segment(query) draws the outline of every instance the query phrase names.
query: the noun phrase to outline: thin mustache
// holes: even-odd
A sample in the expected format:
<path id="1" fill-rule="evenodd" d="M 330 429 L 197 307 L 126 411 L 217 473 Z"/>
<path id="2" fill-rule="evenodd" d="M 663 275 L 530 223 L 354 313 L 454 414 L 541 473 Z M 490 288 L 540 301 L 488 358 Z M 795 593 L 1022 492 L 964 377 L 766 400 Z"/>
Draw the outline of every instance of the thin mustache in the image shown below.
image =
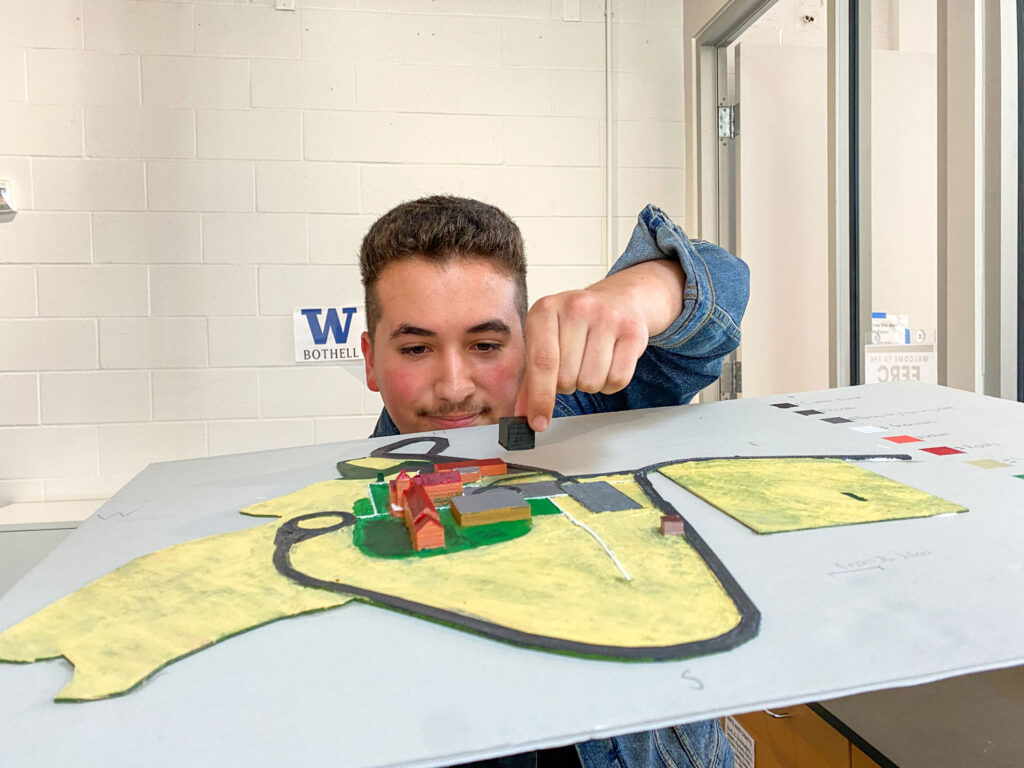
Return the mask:
<path id="1" fill-rule="evenodd" d="M 423 410 L 419 412 L 418 416 L 433 418 L 445 418 L 454 414 L 462 416 L 473 414 L 485 414 L 491 412 L 491 407 L 468 402 L 456 404 L 449 406 L 443 406 L 431 411 Z"/>

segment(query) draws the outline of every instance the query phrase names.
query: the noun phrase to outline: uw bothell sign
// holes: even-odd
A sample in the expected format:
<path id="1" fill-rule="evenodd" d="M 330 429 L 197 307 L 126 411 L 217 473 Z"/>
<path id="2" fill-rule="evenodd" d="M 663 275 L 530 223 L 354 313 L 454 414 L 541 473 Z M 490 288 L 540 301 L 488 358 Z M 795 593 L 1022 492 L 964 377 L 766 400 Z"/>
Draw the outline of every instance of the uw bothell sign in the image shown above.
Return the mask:
<path id="1" fill-rule="evenodd" d="M 361 360 L 360 337 L 366 325 L 361 308 L 350 307 L 324 307 L 293 309 L 293 321 L 296 362 L 340 362 Z"/>

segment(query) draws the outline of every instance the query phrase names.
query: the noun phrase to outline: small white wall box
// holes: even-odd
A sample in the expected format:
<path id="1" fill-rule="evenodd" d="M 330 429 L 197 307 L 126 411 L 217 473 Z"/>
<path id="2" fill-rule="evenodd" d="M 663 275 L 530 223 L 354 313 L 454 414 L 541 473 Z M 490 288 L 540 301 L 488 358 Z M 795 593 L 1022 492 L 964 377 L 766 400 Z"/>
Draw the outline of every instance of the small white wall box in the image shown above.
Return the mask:
<path id="1" fill-rule="evenodd" d="M 10 182 L 4 180 L 0 180 L 0 217 L 4 218 L 1 220 L 9 220 L 16 213 L 10 203 Z"/>

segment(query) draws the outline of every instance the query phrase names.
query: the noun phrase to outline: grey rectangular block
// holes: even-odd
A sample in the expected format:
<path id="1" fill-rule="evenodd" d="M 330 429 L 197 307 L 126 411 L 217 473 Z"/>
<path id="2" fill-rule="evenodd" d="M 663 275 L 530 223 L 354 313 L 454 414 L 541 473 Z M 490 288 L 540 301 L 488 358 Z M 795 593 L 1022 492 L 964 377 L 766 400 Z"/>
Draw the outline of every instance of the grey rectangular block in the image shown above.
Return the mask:
<path id="1" fill-rule="evenodd" d="M 518 507 L 526 505 L 526 500 L 524 496 L 512 490 L 500 487 L 491 490 L 453 497 L 452 501 L 463 515 L 476 513 L 492 509 L 500 509 L 510 507 Z"/>
<path id="2" fill-rule="evenodd" d="M 641 505 L 605 481 L 584 483 L 564 483 L 560 486 L 568 495 L 592 512 L 621 511 L 641 508 Z"/>

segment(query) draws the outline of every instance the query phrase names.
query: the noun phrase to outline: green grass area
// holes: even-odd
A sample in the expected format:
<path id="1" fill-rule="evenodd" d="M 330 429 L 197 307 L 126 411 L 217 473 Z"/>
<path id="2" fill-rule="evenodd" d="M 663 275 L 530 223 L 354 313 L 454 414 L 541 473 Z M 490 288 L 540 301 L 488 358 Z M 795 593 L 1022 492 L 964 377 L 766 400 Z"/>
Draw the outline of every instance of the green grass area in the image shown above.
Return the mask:
<path id="1" fill-rule="evenodd" d="M 375 513 L 372 505 L 369 499 L 365 498 L 357 499 L 353 506 L 353 512 L 357 518 L 372 517 Z"/>
<path id="2" fill-rule="evenodd" d="M 403 519 L 394 517 L 363 519 L 357 519 L 353 540 L 356 546 L 367 556 L 385 558 L 426 557 L 466 550 L 510 540 L 526 535 L 532 527 L 529 520 L 510 521 L 471 527 L 459 527 L 446 507 L 438 511 L 445 530 L 445 548 L 417 552 L 413 548 Z"/>
<path id="3" fill-rule="evenodd" d="M 439 506 L 439 514 L 445 530 L 445 548 L 415 552 L 403 519 L 390 516 L 388 483 L 369 483 L 371 499 L 364 498 L 356 501 L 353 511 L 357 518 L 353 539 L 356 546 L 367 556 L 384 558 L 427 557 L 470 549 L 510 540 L 526 535 L 532 527 L 529 520 L 510 521 L 478 526 L 462 527 L 456 523 L 447 506 Z M 532 516 L 560 514 L 559 509 L 550 498 L 528 499 Z"/>
<path id="4" fill-rule="evenodd" d="M 378 514 L 389 514 L 390 497 L 389 496 L 389 485 L 386 481 L 382 483 L 371 483 L 369 487 L 374 508 Z"/>
<path id="5" fill-rule="evenodd" d="M 528 500 L 532 516 L 559 514 L 562 512 L 550 498 L 536 498 Z"/>

